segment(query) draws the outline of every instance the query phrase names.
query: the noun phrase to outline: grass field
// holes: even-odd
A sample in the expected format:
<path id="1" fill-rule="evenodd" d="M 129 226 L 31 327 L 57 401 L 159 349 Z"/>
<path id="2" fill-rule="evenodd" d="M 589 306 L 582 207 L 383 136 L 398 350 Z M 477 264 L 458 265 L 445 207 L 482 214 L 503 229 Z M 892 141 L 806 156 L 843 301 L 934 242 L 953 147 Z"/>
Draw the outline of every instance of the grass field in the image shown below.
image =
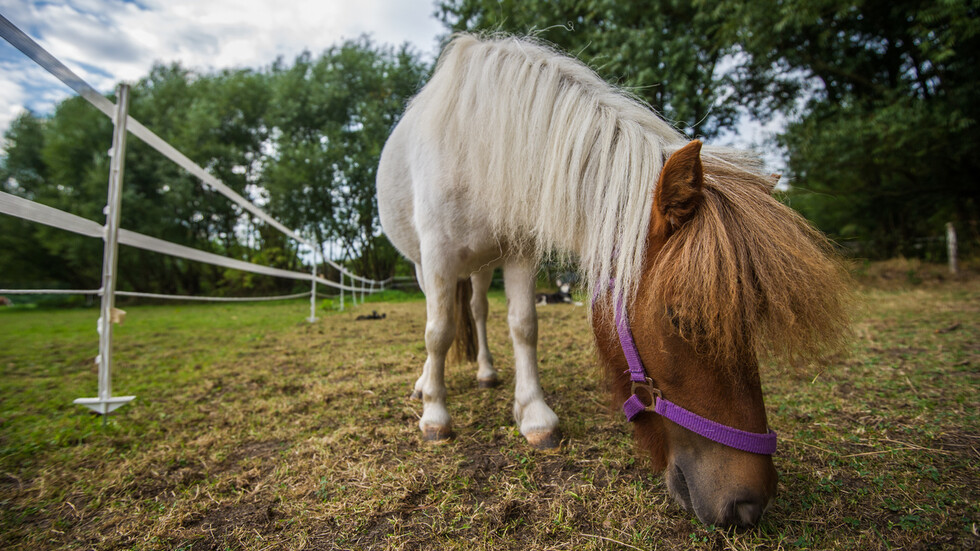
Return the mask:
<path id="1" fill-rule="evenodd" d="M 704 526 L 672 502 L 662 481 L 634 451 L 626 422 L 609 408 L 597 375 L 585 307 L 557 306 L 539 308 L 542 382 L 567 438 L 558 452 L 531 451 L 510 420 L 513 370 L 502 295 L 491 299 L 490 339 L 505 384 L 489 391 L 476 388 L 475 366 L 449 368 L 447 378 L 457 438 L 439 446 L 420 442 L 416 423 L 422 407 L 407 397 L 423 361 L 424 303 L 417 299 L 370 303 L 344 313 L 325 312 L 315 324 L 305 322 L 309 303 L 124 307 L 130 314 L 116 332 L 114 393 L 139 397 L 109 417 L 107 425 L 71 400 L 96 394 L 96 309 L 0 311 L 0 549 L 18 549 L 959 549 L 980 548 L 980 279 L 954 282 L 905 281 L 861 290 L 851 349 L 816 366 L 767 365 L 762 369 L 770 423 L 780 434 L 778 498 L 756 530 L 728 532 Z M 353 321 L 372 309 L 388 315 L 381 321 Z"/>

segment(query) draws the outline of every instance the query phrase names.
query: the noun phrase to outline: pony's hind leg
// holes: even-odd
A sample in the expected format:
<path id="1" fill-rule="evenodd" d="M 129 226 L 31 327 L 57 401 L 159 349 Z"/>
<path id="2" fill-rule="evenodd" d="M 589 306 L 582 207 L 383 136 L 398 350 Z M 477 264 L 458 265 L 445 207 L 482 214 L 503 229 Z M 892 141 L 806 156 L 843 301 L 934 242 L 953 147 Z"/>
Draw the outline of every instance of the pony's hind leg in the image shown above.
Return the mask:
<path id="1" fill-rule="evenodd" d="M 479 388 L 490 388 L 495 386 L 499 383 L 498 374 L 493 365 L 493 359 L 488 347 L 486 328 L 488 309 L 488 303 L 487 294 L 493 277 L 493 268 L 489 267 L 472 275 L 471 280 L 473 292 L 470 305 L 474 320 L 476 329 L 478 349 L 478 355 L 477 359 L 478 365 L 477 380 Z"/>
<path id="2" fill-rule="evenodd" d="M 457 279 L 454 272 L 442 264 L 439 254 L 433 254 L 433 263 L 428 263 L 423 249 L 424 279 L 427 318 L 425 332 L 425 340 L 427 356 L 422 375 L 416 384 L 416 388 L 420 390 L 423 403 L 423 414 L 419 422 L 424 440 L 435 441 L 448 439 L 452 435 L 451 419 L 445 404 L 446 392 L 444 373 L 446 355 L 453 341 L 456 329 L 454 320 L 455 294 Z"/>
<path id="3" fill-rule="evenodd" d="M 557 416 L 545 402 L 539 379 L 536 356 L 537 336 L 537 320 L 534 299 L 536 264 L 526 259 L 511 259 L 504 266 L 505 291 L 508 301 L 508 321 L 515 352 L 515 390 L 514 417 L 522 433 L 533 448 L 544 449 L 557 447 L 561 439 Z"/>

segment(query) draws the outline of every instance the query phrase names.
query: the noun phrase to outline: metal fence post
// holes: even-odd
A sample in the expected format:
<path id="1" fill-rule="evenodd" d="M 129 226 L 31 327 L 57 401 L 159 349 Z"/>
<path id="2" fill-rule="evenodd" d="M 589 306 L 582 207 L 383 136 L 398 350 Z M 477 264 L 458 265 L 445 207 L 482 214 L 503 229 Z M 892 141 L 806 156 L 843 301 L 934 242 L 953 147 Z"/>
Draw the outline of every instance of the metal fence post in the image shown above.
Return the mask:
<path id="1" fill-rule="evenodd" d="M 111 380 L 112 339 L 114 323 L 119 321 L 119 315 L 114 306 L 115 289 L 117 281 L 117 257 L 126 141 L 129 97 L 129 86 L 124 84 L 118 86 L 114 123 L 113 144 L 111 154 L 107 204 L 105 209 L 106 219 L 104 234 L 104 253 L 100 316 L 98 320 L 98 331 L 100 335 L 99 355 L 96 360 L 98 367 L 98 398 L 77 398 L 74 403 L 83 405 L 103 415 L 103 421 L 108 413 L 134 399 L 136 396 L 122 396 L 112 397 Z"/>
<path id="2" fill-rule="evenodd" d="M 345 307 L 345 297 L 343 285 L 344 283 L 344 278 L 342 270 L 339 276 L 339 281 L 341 286 L 340 291 L 340 310 L 343 311 Z"/>
<path id="3" fill-rule="evenodd" d="M 311 276 L 310 317 L 306 320 L 311 323 L 317 321 L 315 307 L 316 309 L 316 287 L 317 283 L 316 278 L 317 277 L 316 270 L 317 265 L 316 261 L 317 247 L 314 243 L 313 250 Z"/>
<path id="4" fill-rule="evenodd" d="M 954 275 L 958 274 L 958 265 L 957 236 L 955 227 L 951 221 L 946 224 L 946 237 L 947 243 L 948 265 L 950 273 Z"/>

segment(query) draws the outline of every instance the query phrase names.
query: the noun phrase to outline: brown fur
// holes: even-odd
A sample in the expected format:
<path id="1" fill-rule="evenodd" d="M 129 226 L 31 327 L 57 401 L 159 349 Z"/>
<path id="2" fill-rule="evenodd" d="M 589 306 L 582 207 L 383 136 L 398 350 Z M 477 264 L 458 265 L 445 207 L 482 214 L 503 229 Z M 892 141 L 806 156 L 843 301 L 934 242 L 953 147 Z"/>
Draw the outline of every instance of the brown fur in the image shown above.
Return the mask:
<path id="1" fill-rule="evenodd" d="M 449 353 L 450 362 L 460 365 L 477 361 L 478 354 L 476 329 L 471 307 L 471 301 L 473 292 L 471 280 L 468 278 L 457 282 L 456 301 L 456 331 L 453 343 Z"/>
<path id="2" fill-rule="evenodd" d="M 848 324 L 848 275 L 825 237 L 797 213 L 771 196 L 772 178 L 708 156 L 703 159 L 705 176 L 701 203 L 685 223 L 666 232 L 652 220 L 650 240 L 657 231 L 668 234 L 662 248 L 647 249 L 651 270 L 643 276 L 644 284 L 652 286 L 661 303 L 670 307 L 678 320 L 681 333 L 697 350 L 717 359 L 735 357 L 752 351 L 760 358 L 786 359 L 811 358 L 842 344 Z"/>
<path id="3" fill-rule="evenodd" d="M 703 166 L 700 158 L 701 142 L 695 140 L 669 157 L 662 170 L 660 181 L 671 181 L 677 185 L 657 186 L 654 195 L 654 208 L 658 211 L 651 216 L 652 225 L 661 224 L 657 227 L 651 228 L 651 233 L 667 235 L 671 229 L 679 227 L 692 217 L 703 200 Z M 664 222 L 670 227 L 663 227 Z"/>
<path id="4" fill-rule="evenodd" d="M 649 365 L 647 369 L 667 396 L 670 386 L 700 389 L 682 396 L 670 396 L 701 416 L 745 430 L 764 432 L 767 424 L 758 382 L 758 358 L 807 358 L 841 344 L 847 328 L 848 277 L 825 237 L 789 208 L 772 198 L 773 179 L 710 156 L 700 158 L 700 142 L 692 142 L 668 158 L 655 193 L 643 272 L 637 296 L 629 311 L 634 337 L 645 363 L 655 361 L 669 349 L 674 372 L 657 380 L 665 365 Z M 632 392 L 613 317 L 608 294 L 596 304 L 592 315 L 598 353 L 617 410 Z M 648 451 L 656 471 L 666 468 L 670 451 L 663 421 L 652 413 L 641 413 L 634 423 L 634 435 L 640 448 Z M 731 391 L 755 396 L 754 404 L 729 399 Z M 688 343 L 688 348 L 673 341 L 679 337 Z"/>

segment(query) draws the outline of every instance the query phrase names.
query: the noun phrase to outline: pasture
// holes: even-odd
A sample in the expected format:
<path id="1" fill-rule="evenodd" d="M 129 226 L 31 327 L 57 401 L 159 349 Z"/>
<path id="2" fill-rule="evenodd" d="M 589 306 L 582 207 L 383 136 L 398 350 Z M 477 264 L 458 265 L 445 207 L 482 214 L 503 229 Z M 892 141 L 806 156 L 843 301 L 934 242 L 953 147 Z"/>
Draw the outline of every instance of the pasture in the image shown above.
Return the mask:
<path id="1" fill-rule="evenodd" d="M 764 365 L 762 374 L 770 425 L 781 435 L 775 462 L 780 474 L 778 497 L 755 531 L 724 531 L 705 526 L 674 504 L 662 482 L 635 452 L 628 424 L 611 408 L 598 376 L 585 308 L 562 305 L 539 307 L 539 355 L 546 398 L 559 417 L 565 440 L 558 451 L 531 451 L 511 421 L 513 373 L 503 294 L 491 294 L 488 333 L 503 386 L 477 389 L 474 365 L 447 368 L 448 403 L 457 437 L 445 444 L 421 443 L 417 424 L 422 405 L 407 398 L 423 361 L 424 302 L 418 297 L 387 293 L 388 302 L 371 302 L 343 313 L 322 310 L 319 322 L 307 324 L 308 303 L 134 306 L 116 330 L 113 394 L 136 394 L 138 399 L 110 416 L 107 424 L 70 400 L 95 394 L 96 310 L 0 310 L 0 542 L 3 549 L 831 549 L 958 549 L 980 547 L 980 278 L 942 283 L 909 279 L 889 285 L 862 286 L 849 350 L 816 365 Z M 384 320 L 354 321 L 373 310 L 387 314 Z"/>

